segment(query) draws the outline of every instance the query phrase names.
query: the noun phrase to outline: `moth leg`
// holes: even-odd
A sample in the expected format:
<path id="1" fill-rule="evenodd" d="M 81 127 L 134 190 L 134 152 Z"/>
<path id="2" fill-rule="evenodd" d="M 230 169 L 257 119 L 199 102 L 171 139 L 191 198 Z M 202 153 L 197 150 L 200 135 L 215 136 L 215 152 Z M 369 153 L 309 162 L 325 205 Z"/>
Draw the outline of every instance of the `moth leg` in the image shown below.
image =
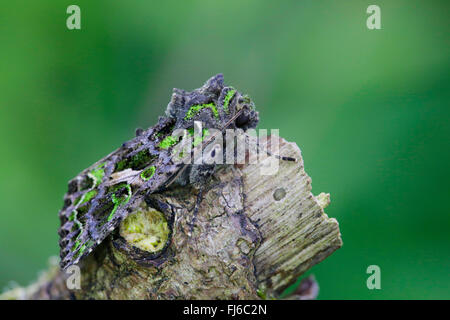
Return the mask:
<path id="1" fill-rule="evenodd" d="M 187 223 L 189 227 L 188 236 L 191 237 L 193 232 L 194 227 L 196 222 L 199 209 L 201 203 L 203 199 L 203 193 L 205 189 L 205 187 L 201 187 L 198 192 L 194 208 L 193 216 L 191 222 L 189 222 Z"/>
<path id="2" fill-rule="evenodd" d="M 189 181 L 192 186 L 193 186 L 197 189 L 202 189 L 202 188 L 214 172 L 216 168 L 216 165 L 212 164 L 201 164 L 199 165 L 193 165 L 189 174 Z"/>
<path id="3" fill-rule="evenodd" d="M 217 168 L 217 165 L 213 164 L 200 164 L 198 165 L 192 165 L 189 175 L 189 182 L 194 188 L 198 190 L 197 198 L 195 203 L 192 221 L 189 224 L 189 236 L 191 236 L 194 228 L 198 213 L 200 204 L 203 198 L 203 192 L 207 189 L 208 181 L 213 175 Z"/>

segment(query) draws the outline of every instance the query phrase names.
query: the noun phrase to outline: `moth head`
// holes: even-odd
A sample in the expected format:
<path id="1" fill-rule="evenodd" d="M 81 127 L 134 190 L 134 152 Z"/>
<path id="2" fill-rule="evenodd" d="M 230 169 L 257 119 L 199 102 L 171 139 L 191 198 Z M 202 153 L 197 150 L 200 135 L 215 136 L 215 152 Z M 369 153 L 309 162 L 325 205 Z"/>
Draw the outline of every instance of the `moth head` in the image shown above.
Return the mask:
<path id="1" fill-rule="evenodd" d="M 259 121 L 259 115 L 255 107 L 254 103 L 249 96 L 237 93 L 236 101 L 236 105 L 234 109 L 234 115 L 240 114 L 236 117 L 235 124 L 236 127 L 244 130 L 251 129 L 256 127 Z"/>
<path id="2" fill-rule="evenodd" d="M 205 128 L 211 128 L 222 129 L 225 127 L 234 127 L 246 130 L 257 126 L 259 119 L 258 113 L 252 100 L 247 95 L 243 95 L 232 87 L 223 86 L 223 76 L 220 74 L 209 79 L 202 87 L 189 92 L 179 89 L 175 89 L 166 110 L 166 116 L 176 119 L 176 128 L 187 128 L 192 127 L 195 121 L 199 121 L 203 123 Z"/>

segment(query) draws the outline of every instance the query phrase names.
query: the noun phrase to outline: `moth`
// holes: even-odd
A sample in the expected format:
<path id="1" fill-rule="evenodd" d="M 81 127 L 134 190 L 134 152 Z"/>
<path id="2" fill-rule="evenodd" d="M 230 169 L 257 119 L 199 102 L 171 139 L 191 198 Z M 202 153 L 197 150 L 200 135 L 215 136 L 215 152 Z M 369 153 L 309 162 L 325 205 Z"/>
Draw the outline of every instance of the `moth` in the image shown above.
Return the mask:
<path id="1" fill-rule="evenodd" d="M 204 165 L 186 164 L 170 152 L 180 142 L 171 134 L 178 129 L 185 129 L 191 133 L 195 124 L 201 122 L 204 128 L 217 129 L 222 132 L 226 129 L 240 129 L 244 132 L 258 125 L 259 116 L 251 99 L 247 96 L 242 94 L 232 87 L 225 86 L 222 73 L 212 77 L 201 87 L 190 92 L 179 89 L 173 89 L 173 94 L 165 112 L 165 116 L 160 117 L 156 125 L 145 130 L 140 129 L 136 130 L 136 137 L 126 142 L 116 150 L 83 171 L 68 183 L 68 190 L 64 197 L 64 204 L 59 214 L 61 225 L 59 229 L 61 268 L 65 269 L 71 265 L 76 264 L 96 248 L 106 237 L 112 233 L 129 214 L 135 202 L 140 200 L 144 196 L 166 190 L 173 183 L 185 184 L 194 183 L 210 174 L 214 169 L 214 165 Z M 202 140 L 203 145 L 208 144 L 212 137 Z"/>

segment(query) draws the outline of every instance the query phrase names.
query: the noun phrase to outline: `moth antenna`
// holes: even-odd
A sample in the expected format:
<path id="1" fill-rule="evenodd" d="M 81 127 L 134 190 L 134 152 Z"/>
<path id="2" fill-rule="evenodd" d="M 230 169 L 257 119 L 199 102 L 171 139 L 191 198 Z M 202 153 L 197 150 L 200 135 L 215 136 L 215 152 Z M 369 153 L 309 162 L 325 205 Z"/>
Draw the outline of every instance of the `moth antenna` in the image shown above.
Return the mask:
<path id="1" fill-rule="evenodd" d="M 292 157 L 276 155 L 277 154 L 273 154 L 269 151 L 265 149 L 260 145 L 259 140 L 256 143 L 257 149 L 258 147 L 258 152 L 262 151 L 263 152 L 267 154 L 268 156 L 275 157 L 275 158 L 283 161 L 298 162 L 298 159 Z"/>

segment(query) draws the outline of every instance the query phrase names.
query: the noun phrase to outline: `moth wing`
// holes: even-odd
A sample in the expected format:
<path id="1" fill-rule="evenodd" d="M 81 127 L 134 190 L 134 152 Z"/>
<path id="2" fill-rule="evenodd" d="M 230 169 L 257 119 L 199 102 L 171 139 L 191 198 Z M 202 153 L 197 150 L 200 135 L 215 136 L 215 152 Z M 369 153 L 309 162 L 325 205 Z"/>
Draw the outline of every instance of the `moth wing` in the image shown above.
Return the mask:
<path id="1" fill-rule="evenodd" d="M 64 205 L 59 214 L 61 223 L 59 231 L 61 266 L 64 269 L 73 264 L 77 263 L 99 245 L 120 223 L 129 214 L 130 208 L 149 190 L 155 190 L 164 182 L 165 172 L 171 168 L 169 163 L 165 166 L 160 165 L 161 161 L 167 159 L 167 156 L 160 157 L 161 151 L 157 146 L 162 137 L 156 137 L 157 133 L 166 131 L 172 124 L 173 120 L 169 118 L 161 118 L 156 126 L 142 132 L 135 138 L 127 142 L 119 148 L 81 173 L 69 182 L 68 191 L 64 197 Z"/>

